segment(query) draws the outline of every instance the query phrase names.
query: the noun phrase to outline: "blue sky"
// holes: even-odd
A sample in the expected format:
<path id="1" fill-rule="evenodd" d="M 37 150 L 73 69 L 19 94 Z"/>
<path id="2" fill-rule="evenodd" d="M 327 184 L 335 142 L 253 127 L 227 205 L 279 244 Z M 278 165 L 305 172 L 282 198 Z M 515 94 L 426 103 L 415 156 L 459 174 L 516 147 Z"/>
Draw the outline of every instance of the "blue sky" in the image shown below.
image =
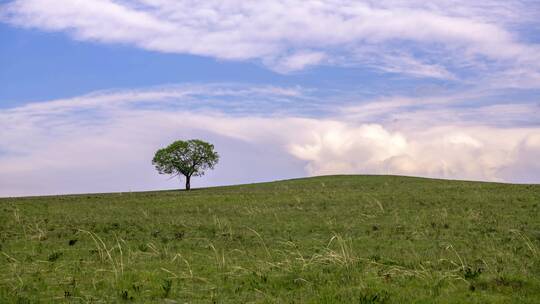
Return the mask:
<path id="1" fill-rule="evenodd" d="M 223 162 L 206 177 L 194 181 L 195 186 L 230 184 L 323 174 L 393 174 L 513 182 L 540 182 L 540 84 L 540 5 L 535 1 L 479 1 L 443 0 L 427 3 L 420 1 L 266 1 L 254 2 L 236 1 L 108 0 L 17 0 L 0 2 L 0 196 L 86 192 L 144 190 L 176 187 L 178 182 L 156 174 L 149 162 L 154 151 L 174 139 L 198 137 L 215 142 Z"/>
<path id="2" fill-rule="evenodd" d="M 180 54 L 170 54 L 143 50 L 123 45 L 99 44 L 73 40 L 68 35 L 31 29 L 23 29 L 5 24 L 0 24 L 0 32 L 3 40 L 11 42 L 2 44 L 0 80 L 4 85 L 0 97 L 4 101 L 1 106 L 6 107 L 32 101 L 39 101 L 70 97 L 94 91 L 184 83 L 216 83 L 270 84 L 282 86 L 303 86 L 343 92 L 354 91 L 355 95 L 376 96 L 382 93 L 386 94 L 414 92 L 420 88 L 443 87 L 454 85 L 437 79 L 410 79 L 391 74 L 386 75 L 370 67 L 355 67 L 349 68 L 330 66 L 313 67 L 307 70 L 286 74 L 273 72 L 259 63 L 250 61 L 226 61 L 208 57 Z"/>

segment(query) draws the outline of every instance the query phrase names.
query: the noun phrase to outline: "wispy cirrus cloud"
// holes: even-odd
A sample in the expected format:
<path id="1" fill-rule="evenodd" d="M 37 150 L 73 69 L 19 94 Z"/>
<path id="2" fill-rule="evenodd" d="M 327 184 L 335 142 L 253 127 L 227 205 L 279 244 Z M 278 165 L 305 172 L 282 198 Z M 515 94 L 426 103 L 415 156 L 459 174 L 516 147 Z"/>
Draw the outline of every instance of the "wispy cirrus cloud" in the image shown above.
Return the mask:
<path id="1" fill-rule="evenodd" d="M 316 91 L 307 88 L 214 84 L 153 87 L 145 89 L 98 92 L 72 98 L 32 103 L 0 111 L 0 196 L 61 193 L 142 190 L 176 186 L 177 182 L 157 175 L 149 162 L 155 150 L 175 139 L 197 137 L 212 141 L 222 154 L 222 164 L 204 180 L 194 182 L 200 185 L 210 185 L 249 182 L 308 175 L 343 173 L 398 174 L 497 181 L 540 182 L 540 164 L 536 156 L 540 153 L 540 129 L 537 103 L 520 103 L 497 105 L 467 104 L 467 108 L 458 108 L 463 99 L 449 96 L 415 98 L 397 97 L 359 102 L 339 102 L 339 96 L 327 108 L 323 102 L 318 103 L 318 115 L 308 115 L 299 110 L 308 102 L 313 105 L 318 98 Z"/>
<path id="2" fill-rule="evenodd" d="M 486 77 L 494 72 L 517 77 L 516 86 L 523 81 L 538 87 L 537 73 L 540 69 L 539 44 L 529 41 L 526 29 L 538 24 L 538 8 L 534 1 L 475 1 L 449 0 L 426 3 L 417 1 L 353 1 L 349 0 L 329 1 L 210 1 L 143 0 L 124 1 L 113 0 L 15 0 L 3 5 L 0 20 L 16 26 L 69 33 L 75 39 L 105 43 L 119 43 L 159 52 L 200 55 L 229 60 L 256 60 L 278 72 L 289 73 L 315 65 L 367 66 L 388 72 L 420 77 L 449 79 Z"/>

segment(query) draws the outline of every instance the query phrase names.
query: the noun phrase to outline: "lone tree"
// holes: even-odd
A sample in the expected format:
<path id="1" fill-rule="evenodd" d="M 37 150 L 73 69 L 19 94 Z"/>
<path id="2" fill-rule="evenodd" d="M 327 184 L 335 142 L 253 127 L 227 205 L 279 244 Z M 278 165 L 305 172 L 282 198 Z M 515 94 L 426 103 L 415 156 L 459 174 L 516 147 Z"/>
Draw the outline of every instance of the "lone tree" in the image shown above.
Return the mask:
<path id="1" fill-rule="evenodd" d="M 214 151 L 214 145 L 197 139 L 192 139 L 185 141 L 179 140 L 174 142 L 167 147 L 157 151 L 152 161 L 157 170 L 161 174 L 171 174 L 174 176 L 184 175 L 186 180 L 185 189 L 190 191 L 190 180 L 192 176 L 203 176 L 206 169 L 213 169 L 217 163 L 219 159 L 218 153 Z"/>

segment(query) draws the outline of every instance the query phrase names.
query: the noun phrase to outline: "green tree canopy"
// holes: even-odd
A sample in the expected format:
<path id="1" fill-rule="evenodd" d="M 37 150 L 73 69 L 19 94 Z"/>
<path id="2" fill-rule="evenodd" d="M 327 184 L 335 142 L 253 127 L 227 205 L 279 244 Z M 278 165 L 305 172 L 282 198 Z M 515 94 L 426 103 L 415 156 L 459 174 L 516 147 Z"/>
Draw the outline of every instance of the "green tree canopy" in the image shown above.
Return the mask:
<path id="1" fill-rule="evenodd" d="M 179 140 L 174 142 L 167 147 L 159 150 L 156 152 L 152 162 L 160 174 L 170 174 L 174 176 L 185 175 L 186 182 L 185 186 L 186 190 L 190 190 L 190 180 L 192 176 L 200 176 L 204 175 L 205 171 L 209 169 L 213 169 L 219 160 L 219 154 L 215 152 L 212 144 L 196 139 L 192 139 L 185 141 Z"/>

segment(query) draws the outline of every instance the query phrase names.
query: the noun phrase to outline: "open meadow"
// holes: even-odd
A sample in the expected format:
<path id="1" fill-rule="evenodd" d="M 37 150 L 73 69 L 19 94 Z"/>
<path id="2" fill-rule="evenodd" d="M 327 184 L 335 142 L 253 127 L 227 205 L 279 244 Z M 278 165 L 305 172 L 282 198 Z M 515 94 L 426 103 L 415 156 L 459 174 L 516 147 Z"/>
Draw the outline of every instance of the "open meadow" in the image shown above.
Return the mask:
<path id="1" fill-rule="evenodd" d="M 439 180 L 391 176 L 325 176 L 268 183 L 178 191 L 77 195 L 0 199 L 0 303 L 39 303 L 62 302 L 85 303 L 136 302 L 169 303 L 540 303 L 540 185 L 519 185 Z"/>

